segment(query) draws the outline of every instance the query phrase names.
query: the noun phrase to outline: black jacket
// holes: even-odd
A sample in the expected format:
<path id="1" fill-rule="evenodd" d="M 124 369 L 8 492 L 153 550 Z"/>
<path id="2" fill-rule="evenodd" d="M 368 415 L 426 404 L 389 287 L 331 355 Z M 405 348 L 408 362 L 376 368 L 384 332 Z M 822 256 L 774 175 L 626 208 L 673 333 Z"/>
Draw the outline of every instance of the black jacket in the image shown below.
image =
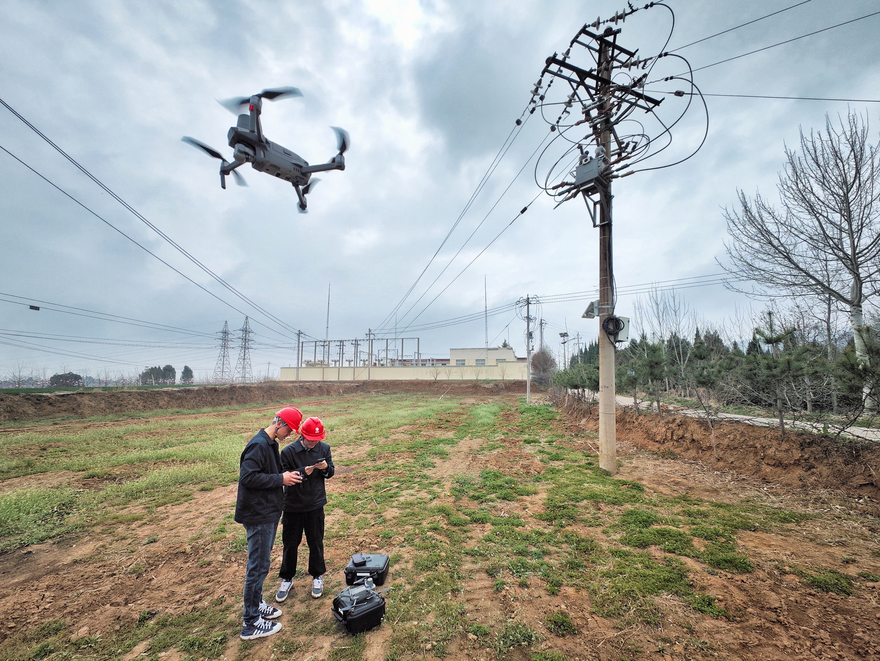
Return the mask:
<path id="1" fill-rule="evenodd" d="M 234 521 L 246 525 L 259 525 L 267 523 L 278 522 L 281 516 L 284 495 L 283 488 L 283 478 L 278 443 L 267 434 L 265 430 L 261 430 L 249 442 L 241 454 L 239 483 Z"/>
<path id="2" fill-rule="evenodd" d="M 316 469 L 308 476 L 302 470 L 303 482 L 285 488 L 283 508 L 284 512 L 308 512 L 322 508 L 327 502 L 325 486 L 325 480 L 331 478 L 335 472 L 330 446 L 324 442 L 318 442 L 310 451 L 304 446 L 301 437 L 296 441 L 286 446 L 281 453 L 281 462 L 284 471 L 295 471 L 319 462 L 322 458 L 327 461 L 327 469 L 323 470 Z"/>

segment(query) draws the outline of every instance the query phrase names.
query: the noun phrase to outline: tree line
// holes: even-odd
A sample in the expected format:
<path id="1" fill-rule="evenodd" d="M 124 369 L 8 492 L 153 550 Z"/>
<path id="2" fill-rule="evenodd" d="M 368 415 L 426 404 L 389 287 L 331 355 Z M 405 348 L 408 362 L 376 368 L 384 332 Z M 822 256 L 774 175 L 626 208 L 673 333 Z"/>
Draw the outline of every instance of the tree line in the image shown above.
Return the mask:
<path id="1" fill-rule="evenodd" d="M 858 420 L 876 414 L 868 405 L 875 397 L 871 389 L 867 401 L 863 385 L 877 383 L 876 374 L 864 368 L 851 337 L 835 347 L 830 357 L 824 342 L 816 340 L 815 329 L 798 325 L 795 319 L 767 310 L 761 315 L 762 325 L 754 329 L 751 339 L 742 347 L 738 341 L 727 343 L 716 329 L 696 329 L 690 337 L 674 333 L 666 338 L 638 337 L 616 352 L 616 392 L 632 397 L 638 411 L 640 403 L 662 414 L 661 400 L 679 398 L 695 402 L 710 418 L 722 407 L 750 407 L 773 411 L 783 433 L 788 419 L 835 420 L 834 427 L 849 426 Z M 553 385 L 564 389 L 594 394 L 599 389 L 598 342 L 592 342 L 573 357 L 567 367 L 552 376 Z M 864 347 L 870 364 L 880 365 L 880 343 L 870 335 Z"/>
<path id="2" fill-rule="evenodd" d="M 649 398 L 657 405 L 664 394 L 696 398 L 708 412 L 713 405 L 751 405 L 774 410 L 784 430 L 784 417 L 803 414 L 838 415 L 852 421 L 878 411 L 878 371 L 877 302 L 880 295 L 880 144 L 871 142 L 868 117 L 850 110 L 846 117 L 826 118 L 824 131 L 799 132 L 799 148 L 784 147 L 784 164 L 777 183 L 778 205 L 758 193 L 751 197 L 738 190 L 736 206 L 723 210 L 727 224 L 726 259 L 717 262 L 730 276 L 727 287 L 768 303 L 741 341 L 723 341 L 721 332 L 704 326 L 701 331 L 676 296 L 654 292 L 647 301 L 635 304 L 635 340 L 617 353 L 617 389 Z M 598 375 L 594 365 L 594 347 L 589 347 L 553 379 L 563 388 L 598 389 Z"/>
<path id="3" fill-rule="evenodd" d="M 147 367 L 140 373 L 129 375 L 111 373 L 107 371 L 97 377 L 72 371 L 59 372 L 49 376 L 30 373 L 26 374 L 23 367 L 19 366 L 12 370 L 2 382 L 2 387 L 13 388 L 72 387 L 95 387 L 149 385 L 173 385 L 177 383 L 177 374 L 175 368 L 170 364 L 163 367 Z M 180 383 L 185 385 L 192 384 L 194 380 L 194 372 L 186 364 L 180 374 Z"/>

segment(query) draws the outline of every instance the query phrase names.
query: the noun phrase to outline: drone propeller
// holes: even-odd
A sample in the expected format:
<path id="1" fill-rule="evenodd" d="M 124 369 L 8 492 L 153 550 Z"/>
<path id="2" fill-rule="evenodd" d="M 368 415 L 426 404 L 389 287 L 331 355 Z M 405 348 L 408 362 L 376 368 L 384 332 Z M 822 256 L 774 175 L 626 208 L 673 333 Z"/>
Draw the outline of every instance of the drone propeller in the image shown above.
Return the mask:
<path id="1" fill-rule="evenodd" d="M 313 191 L 315 187 L 322 179 L 316 178 L 311 178 L 308 184 L 302 189 L 303 195 L 307 195 Z"/>
<path id="2" fill-rule="evenodd" d="M 347 131 L 341 128 L 337 127 L 331 127 L 336 134 L 337 138 L 338 153 L 343 154 L 347 150 L 350 145 L 350 137 Z"/>
<path id="3" fill-rule="evenodd" d="M 208 155 L 221 161 L 223 165 L 227 165 L 228 161 L 224 158 L 220 152 L 198 140 L 185 135 L 181 140 L 186 143 L 191 145 L 202 151 Z M 235 170 L 232 170 L 231 173 L 239 186 L 248 186 L 242 175 Z"/>
<path id="4" fill-rule="evenodd" d="M 308 213 L 307 207 L 302 206 L 306 204 L 305 197 L 314 190 L 315 186 L 322 180 L 318 178 L 311 178 L 308 184 L 301 189 L 302 197 L 301 202 L 297 204 L 297 209 L 300 214 Z"/>
<path id="5" fill-rule="evenodd" d="M 300 90 L 294 87 L 283 87 L 281 88 L 266 89 L 255 95 L 272 101 L 290 97 L 301 97 L 303 96 Z M 224 100 L 218 102 L 228 110 L 234 114 L 238 114 L 242 107 L 246 105 L 250 102 L 251 96 L 246 97 L 236 97 Z"/>

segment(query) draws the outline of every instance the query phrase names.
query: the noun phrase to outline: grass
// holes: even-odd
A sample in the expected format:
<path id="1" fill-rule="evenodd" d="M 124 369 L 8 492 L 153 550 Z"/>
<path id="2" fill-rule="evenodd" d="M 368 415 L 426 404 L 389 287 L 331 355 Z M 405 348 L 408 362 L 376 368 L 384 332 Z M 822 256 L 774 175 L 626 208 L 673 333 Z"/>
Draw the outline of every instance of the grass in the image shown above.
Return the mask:
<path id="1" fill-rule="evenodd" d="M 358 488 L 329 490 L 327 545 L 355 548 L 372 535 L 392 549 L 393 590 L 386 595 L 387 661 L 449 655 L 453 642 L 471 637 L 503 659 L 522 648 L 537 661 L 565 661 L 562 653 L 532 649 L 543 636 L 534 629 L 543 625 L 553 638 L 579 634 L 569 612 L 553 609 L 541 621 L 518 618 L 479 622 L 462 588 L 475 579 L 486 582 L 488 599 L 508 599 L 511 594 L 556 596 L 567 589 L 588 594 L 594 612 L 621 627 L 660 625 L 666 598 L 675 597 L 696 616 L 728 619 L 732 616 L 699 586 L 703 572 L 749 573 L 755 566 L 736 543 L 741 530 L 773 532 L 804 521 L 804 515 L 747 502 L 739 505 L 649 494 L 640 483 L 616 478 L 600 468 L 589 445 L 560 433 L 555 409 L 505 401 L 466 405 L 460 398 L 399 394 L 373 394 L 298 402 L 304 411 L 320 408 L 336 460 L 348 454 L 359 457 L 336 483 L 354 479 Z M 200 492 L 235 483 L 242 444 L 271 416 L 272 404 L 262 414 L 231 408 L 169 414 L 106 417 L 96 426 L 66 425 L 53 434 L 10 431 L 0 438 L 0 481 L 38 476 L 0 495 L 0 553 L 82 531 L 109 544 L 122 539 L 130 550 L 123 572 L 140 579 L 151 568 L 149 556 L 165 543 L 169 533 L 136 535 L 137 527 L 163 521 L 163 506 L 185 502 Z M 135 622 L 100 636 L 73 640 L 68 622 L 56 621 L 22 629 L 0 643 L 0 659 L 118 658 L 148 639 L 150 659 L 174 648 L 187 659 L 220 658 L 233 643 L 240 605 L 233 599 L 195 606 L 186 615 L 144 611 Z M 189 544 L 205 551 L 192 562 L 208 574 L 232 559 L 243 561 L 247 538 L 228 512 L 189 532 Z M 282 630 L 275 650 L 286 656 L 305 655 L 311 642 L 302 630 L 337 636 L 336 623 L 310 610 L 298 612 L 300 627 Z M 809 588 L 842 594 L 855 589 L 853 580 L 832 570 L 802 571 L 800 578 Z M 329 658 L 341 661 L 363 659 L 367 637 L 340 637 Z M 524 475 L 520 468 L 524 455 L 543 470 Z M 449 473 L 435 470 L 451 460 L 464 467 Z M 243 658 L 255 643 L 240 643 L 239 656 Z"/>

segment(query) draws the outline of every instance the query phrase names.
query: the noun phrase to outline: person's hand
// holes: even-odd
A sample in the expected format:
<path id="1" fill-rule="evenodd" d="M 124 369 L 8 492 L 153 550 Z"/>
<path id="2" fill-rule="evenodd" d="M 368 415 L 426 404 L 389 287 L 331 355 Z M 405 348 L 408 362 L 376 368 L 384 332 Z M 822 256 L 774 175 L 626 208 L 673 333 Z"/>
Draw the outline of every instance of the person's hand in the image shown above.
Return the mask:
<path id="1" fill-rule="evenodd" d="M 326 460 L 322 460 L 314 465 L 314 467 L 320 470 L 326 470 L 328 466 Z"/>
<path id="2" fill-rule="evenodd" d="M 306 475 L 311 475 L 314 470 L 315 467 L 313 466 L 308 466 L 304 468 Z"/>
<path id="3" fill-rule="evenodd" d="M 299 472 L 291 471 L 287 471 L 283 473 L 283 484 L 286 486 L 290 486 L 296 484 L 302 483 L 302 477 Z"/>

